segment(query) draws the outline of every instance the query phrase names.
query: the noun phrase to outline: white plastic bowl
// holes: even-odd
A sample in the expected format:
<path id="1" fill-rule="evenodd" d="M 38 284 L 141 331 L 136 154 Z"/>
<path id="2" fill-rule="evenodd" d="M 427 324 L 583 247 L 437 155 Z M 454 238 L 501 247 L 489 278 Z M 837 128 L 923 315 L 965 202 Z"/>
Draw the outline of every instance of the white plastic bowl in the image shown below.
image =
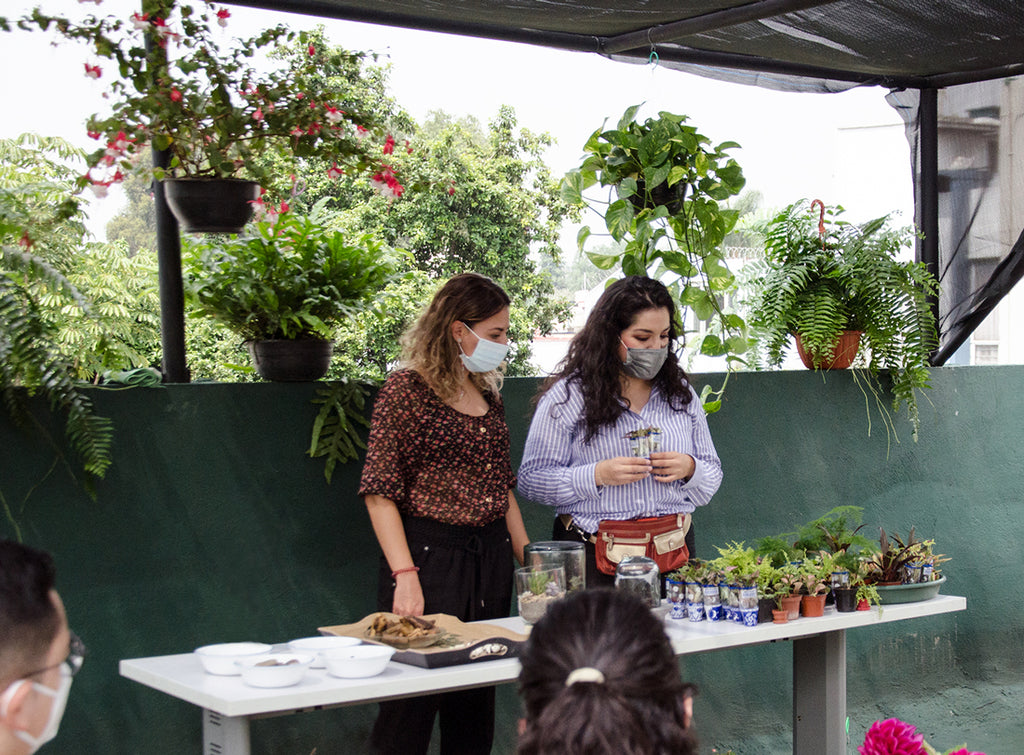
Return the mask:
<path id="1" fill-rule="evenodd" d="M 287 644 L 291 652 L 313 654 L 315 657 L 311 668 L 324 668 L 325 664 L 322 656 L 322 652 L 330 649 L 356 646 L 361 644 L 361 640 L 355 637 L 339 636 L 329 635 L 331 636 L 314 636 L 292 640 Z"/>
<path id="2" fill-rule="evenodd" d="M 346 648 L 341 648 L 326 650 L 322 652 L 328 674 L 338 677 L 347 678 L 360 678 L 374 676 L 383 672 L 395 652 L 394 648 L 378 645 L 359 645 Z"/>
<path id="3" fill-rule="evenodd" d="M 208 645 L 197 648 L 194 652 L 207 673 L 217 675 L 239 675 L 240 669 L 236 664 L 236 660 L 268 654 L 273 647 L 268 644 L 252 642 L 235 642 Z"/>
<path id="4" fill-rule="evenodd" d="M 250 686 L 264 688 L 274 688 L 292 686 L 299 683 L 314 660 L 313 654 L 271 653 L 263 656 L 241 659 L 235 662 L 240 670 L 243 682 Z M 272 661 L 275 665 L 262 665 Z"/>

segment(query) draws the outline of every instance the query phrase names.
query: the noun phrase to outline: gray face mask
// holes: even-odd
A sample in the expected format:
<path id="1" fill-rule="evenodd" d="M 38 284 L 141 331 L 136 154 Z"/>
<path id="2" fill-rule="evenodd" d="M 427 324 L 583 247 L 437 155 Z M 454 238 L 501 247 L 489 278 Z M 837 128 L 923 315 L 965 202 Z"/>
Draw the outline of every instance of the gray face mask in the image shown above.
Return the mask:
<path id="1" fill-rule="evenodd" d="M 651 380 L 656 376 L 667 359 L 668 351 L 668 346 L 656 349 L 641 349 L 627 347 L 623 344 L 627 351 L 627 357 L 622 366 L 622 371 L 628 375 L 643 380 Z"/>

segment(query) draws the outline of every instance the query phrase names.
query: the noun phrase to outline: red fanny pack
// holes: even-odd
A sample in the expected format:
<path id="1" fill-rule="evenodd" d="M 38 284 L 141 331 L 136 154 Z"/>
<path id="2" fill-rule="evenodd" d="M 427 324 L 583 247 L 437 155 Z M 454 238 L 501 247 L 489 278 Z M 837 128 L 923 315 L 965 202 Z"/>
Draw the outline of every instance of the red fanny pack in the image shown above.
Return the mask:
<path id="1" fill-rule="evenodd" d="M 654 560 L 662 574 L 676 570 L 687 562 L 689 554 L 685 539 L 691 523 L 691 515 L 670 514 L 659 517 L 620 521 L 614 520 L 601 520 L 595 540 L 596 564 L 601 573 L 613 575 L 620 560 L 629 556 L 646 556 Z"/>

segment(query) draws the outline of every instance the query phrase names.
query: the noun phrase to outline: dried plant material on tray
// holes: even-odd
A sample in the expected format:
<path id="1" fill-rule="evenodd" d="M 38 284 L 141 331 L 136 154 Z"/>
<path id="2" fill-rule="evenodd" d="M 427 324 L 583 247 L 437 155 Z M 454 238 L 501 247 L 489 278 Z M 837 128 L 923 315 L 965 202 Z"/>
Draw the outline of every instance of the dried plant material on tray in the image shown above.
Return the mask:
<path id="1" fill-rule="evenodd" d="M 392 659 L 397 662 L 429 668 L 500 658 L 518 656 L 518 648 L 526 639 L 526 635 L 515 632 L 502 626 L 480 622 L 463 622 L 449 614 L 432 614 L 416 618 L 433 624 L 437 631 L 431 643 L 424 647 L 395 645 L 382 639 L 377 639 L 371 627 L 376 620 L 381 628 L 384 619 L 399 622 L 402 617 L 392 613 L 375 612 L 352 624 L 322 627 L 318 628 L 322 634 L 355 637 L 367 642 L 391 645 L 399 650 Z"/>
<path id="2" fill-rule="evenodd" d="M 436 621 L 415 616 L 396 616 L 392 614 L 380 613 L 374 615 L 364 633 L 367 638 L 378 641 L 396 648 L 425 648 L 435 644 L 442 638 L 442 632 L 436 625 Z"/>

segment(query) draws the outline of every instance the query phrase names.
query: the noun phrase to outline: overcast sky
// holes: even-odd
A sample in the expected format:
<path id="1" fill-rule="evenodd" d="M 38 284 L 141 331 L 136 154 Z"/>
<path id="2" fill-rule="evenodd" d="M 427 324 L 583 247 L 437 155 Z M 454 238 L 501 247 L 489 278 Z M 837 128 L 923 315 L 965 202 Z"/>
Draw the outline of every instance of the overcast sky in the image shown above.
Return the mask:
<path id="1" fill-rule="evenodd" d="M 351 49 L 381 52 L 392 65 L 391 89 L 398 102 L 420 121 L 433 108 L 455 115 L 473 114 L 485 125 L 503 103 L 515 108 L 521 127 L 549 132 L 558 142 L 545 156 L 557 174 L 577 166 L 585 140 L 606 118 L 613 124 L 628 106 L 644 101 L 643 115 L 665 110 L 689 115 L 691 124 L 714 141 L 737 141 L 742 147 L 733 153 L 747 175 L 747 187 L 761 192 L 769 206 L 779 207 L 802 197 L 819 197 L 829 204 L 844 204 L 851 220 L 862 220 L 897 209 L 907 223 L 912 220 L 912 194 L 907 144 L 897 115 L 885 102 L 883 89 L 860 89 L 833 95 L 790 94 L 718 82 L 658 67 L 615 63 L 592 54 L 565 52 L 524 45 L 306 17 L 228 6 L 232 15 L 227 33 L 246 37 L 256 29 L 284 21 L 296 29 L 325 24 L 330 42 Z M 84 120 L 90 113 L 103 111 L 102 84 L 85 78 L 83 65 L 89 58 L 84 48 L 66 45 L 56 50 L 46 34 L 15 32 L 0 40 L 0 103 L 0 136 L 7 137 L 26 131 L 61 135 L 90 150 L 96 144 L 85 136 Z M 95 5 L 68 0 L 53 0 L 45 6 L 49 12 L 75 14 L 95 11 Z M 127 16 L 140 7 L 138 0 L 105 0 L 98 12 Z M 112 196 L 95 209 L 94 231 L 102 226 L 103 218 L 116 211 L 118 199 Z M 13 18 L 38 3 L 5 0 L 2 12 Z"/>

